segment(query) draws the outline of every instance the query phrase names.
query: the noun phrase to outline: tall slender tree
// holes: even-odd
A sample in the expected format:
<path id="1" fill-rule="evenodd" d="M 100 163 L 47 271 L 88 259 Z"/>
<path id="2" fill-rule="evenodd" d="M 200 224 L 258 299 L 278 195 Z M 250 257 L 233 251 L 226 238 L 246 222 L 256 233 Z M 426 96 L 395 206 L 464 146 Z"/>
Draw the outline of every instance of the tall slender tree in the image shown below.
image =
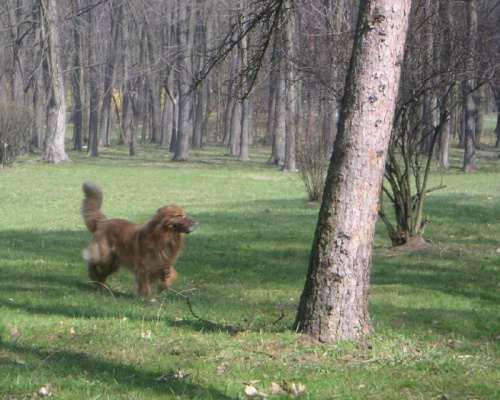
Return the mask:
<path id="1" fill-rule="evenodd" d="M 41 12 L 41 23 L 45 33 L 44 40 L 46 44 L 48 60 L 50 84 L 50 98 L 48 108 L 48 115 L 46 136 L 41 156 L 41 160 L 51 162 L 55 164 L 67 161 L 69 160 L 65 150 L 66 120 L 66 97 L 64 82 L 64 69 L 62 62 L 60 35 L 59 31 L 63 24 L 58 12 L 59 6 L 56 0 L 43 0 L 40 2 Z"/>
<path id="2" fill-rule="evenodd" d="M 189 144 L 193 126 L 190 118 L 190 114 L 192 105 L 192 70 L 191 57 L 192 51 L 191 42 L 189 39 L 190 29 L 190 22 L 192 15 L 192 6 L 191 1 L 177 0 L 178 10 L 178 30 L 177 34 L 178 56 L 178 89 L 179 95 L 178 112 L 177 147 L 173 159 L 176 161 L 189 161 Z"/>
<path id="3" fill-rule="evenodd" d="M 464 87 L 464 114 L 465 121 L 464 142 L 465 146 L 463 172 L 469 172 L 476 170 L 475 150 L 476 142 L 475 134 L 477 110 L 475 98 L 476 94 L 475 91 L 476 81 L 475 77 L 476 73 L 476 57 L 478 21 L 476 5 L 476 0 L 467 0 L 468 49 L 468 55 L 466 61 L 466 73 L 467 75 Z"/>

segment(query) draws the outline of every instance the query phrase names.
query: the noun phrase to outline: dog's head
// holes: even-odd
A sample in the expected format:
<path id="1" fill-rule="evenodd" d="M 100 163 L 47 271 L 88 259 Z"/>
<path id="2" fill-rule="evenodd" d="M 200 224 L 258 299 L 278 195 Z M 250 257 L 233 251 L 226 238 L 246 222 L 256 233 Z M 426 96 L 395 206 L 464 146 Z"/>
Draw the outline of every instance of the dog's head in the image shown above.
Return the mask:
<path id="1" fill-rule="evenodd" d="M 180 207 L 174 205 L 170 205 L 158 209 L 155 218 L 157 220 L 157 224 L 160 226 L 163 231 L 179 232 L 188 234 L 192 232 L 195 228 L 197 224 L 195 220 L 190 216 Z"/>

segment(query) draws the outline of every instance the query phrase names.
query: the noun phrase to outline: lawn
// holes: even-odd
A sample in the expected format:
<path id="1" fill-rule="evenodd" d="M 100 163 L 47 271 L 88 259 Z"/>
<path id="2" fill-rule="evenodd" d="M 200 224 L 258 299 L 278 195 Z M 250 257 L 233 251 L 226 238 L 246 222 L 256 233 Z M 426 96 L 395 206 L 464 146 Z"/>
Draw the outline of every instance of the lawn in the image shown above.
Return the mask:
<path id="1" fill-rule="evenodd" d="M 0 171 L 0 399 L 38 398 L 46 394 L 58 399 L 240 399 L 255 390 L 275 399 L 500 399 L 500 161 L 496 149 L 478 151 L 479 172 L 465 175 L 457 167 L 443 173 L 434 170 L 432 180 L 446 184 L 447 188 L 430 194 L 424 210 L 431 222 L 425 232 L 431 246 L 423 250 L 393 249 L 382 224 L 377 227 L 372 274 L 370 310 L 376 332 L 362 341 L 320 345 L 291 330 L 304 281 L 319 206 L 309 204 L 301 181 L 297 173 L 286 173 L 265 165 L 269 149 L 253 149 L 250 163 L 224 156 L 224 149 L 213 145 L 203 151 L 191 152 L 192 162 L 176 164 L 165 151 L 151 147 L 130 159 L 125 148 L 102 149 L 100 159 L 87 158 L 83 153 L 68 152 L 72 162 L 55 166 L 35 162 L 35 156 L 24 156 L 10 169 Z M 171 289 L 157 296 L 154 303 L 134 295 L 132 274 L 124 270 L 108 279 L 113 295 L 101 295 L 89 281 L 81 252 L 90 238 L 80 217 L 81 185 L 86 179 L 99 183 L 104 191 L 104 214 L 144 222 L 163 204 L 181 204 L 200 224 L 187 239 L 177 266 L 179 277 Z"/>

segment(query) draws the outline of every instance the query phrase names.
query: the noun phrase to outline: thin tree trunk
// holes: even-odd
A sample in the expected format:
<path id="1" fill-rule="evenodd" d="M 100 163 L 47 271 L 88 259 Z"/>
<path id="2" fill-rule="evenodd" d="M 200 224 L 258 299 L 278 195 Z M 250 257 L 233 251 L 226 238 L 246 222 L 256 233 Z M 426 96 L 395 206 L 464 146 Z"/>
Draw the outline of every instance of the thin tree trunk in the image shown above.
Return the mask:
<path id="1" fill-rule="evenodd" d="M 240 142 L 239 157 L 240 161 L 246 161 L 250 160 L 249 150 L 250 142 L 250 134 L 249 130 L 250 126 L 251 111 L 250 102 L 248 98 L 241 104 L 241 119 L 240 138 Z"/>
<path id="2" fill-rule="evenodd" d="M 110 11 L 111 15 L 111 32 L 109 42 L 109 52 L 105 70 L 102 107 L 101 111 L 100 132 L 100 146 L 105 147 L 110 145 L 110 129 L 111 107 L 111 102 L 113 94 L 113 83 L 117 49 L 120 35 L 120 31 L 122 24 L 122 15 L 123 3 L 116 0 L 114 0 Z"/>
<path id="3" fill-rule="evenodd" d="M 206 92 L 205 85 L 201 86 L 196 94 L 196 98 L 194 110 L 194 122 L 193 145 L 193 149 L 202 149 L 203 145 L 203 122 L 204 120 L 203 115 L 205 106 L 206 96 Z"/>
<path id="4" fill-rule="evenodd" d="M 495 90 L 494 94 L 497 110 L 497 117 L 495 130 L 496 140 L 495 146 L 496 148 L 500 148 L 500 91 L 497 93 Z"/>
<path id="5" fill-rule="evenodd" d="M 240 135 L 239 136 L 239 157 L 240 161 L 247 161 L 250 159 L 249 152 L 250 134 L 249 130 L 250 112 L 250 104 L 249 93 L 245 93 L 241 105 Z M 242 70 L 244 71 L 248 68 L 249 60 L 249 39 L 246 35 L 241 41 L 239 50 L 240 52 L 240 62 Z M 244 87 L 242 90 L 249 92 L 252 83 L 250 77 L 243 77 L 242 80 Z M 241 8 L 243 5 L 240 1 Z"/>
<path id="6" fill-rule="evenodd" d="M 97 63 L 97 57 L 95 53 L 96 49 L 93 45 L 95 38 L 94 25 L 95 18 L 94 16 L 95 10 L 91 10 L 88 14 L 89 21 L 88 28 L 88 44 L 89 42 L 88 51 L 88 58 L 90 65 L 88 76 L 89 82 L 89 96 L 90 100 L 89 109 L 89 123 L 88 125 L 89 131 L 88 150 L 87 155 L 90 157 L 99 157 L 98 146 L 99 124 L 98 114 L 99 112 L 99 91 Z"/>
<path id="7" fill-rule="evenodd" d="M 480 150 L 481 146 L 481 142 L 484 126 L 484 118 L 485 114 L 484 110 L 485 104 L 485 99 L 484 86 L 480 86 L 477 91 L 476 100 L 476 108 L 475 141 L 475 147 Z"/>
<path id="8" fill-rule="evenodd" d="M 285 45 L 286 53 L 286 96 L 286 126 L 285 149 L 285 161 L 283 169 L 287 171 L 296 171 L 296 166 L 297 129 L 297 104 L 296 100 L 297 94 L 296 86 L 297 88 L 295 68 L 293 64 L 295 57 L 294 41 L 295 33 L 295 16 L 291 8 L 291 3 L 287 2 L 286 6 L 288 7 L 290 14 L 285 29 L 285 33 L 286 41 Z"/>
<path id="9" fill-rule="evenodd" d="M 225 111 L 224 125 L 225 129 L 224 134 L 223 145 L 228 147 L 230 155 L 236 155 L 234 148 L 234 144 L 235 140 L 234 135 L 239 135 L 239 124 L 234 124 L 234 119 L 235 111 L 238 106 L 237 104 L 239 100 L 237 98 L 238 91 L 236 82 L 239 66 L 238 52 L 234 49 L 232 53 L 229 57 L 229 73 L 228 82 L 229 80 L 226 106 Z"/>
<path id="10" fill-rule="evenodd" d="M 59 33 L 58 29 L 62 25 L 59 19 L 57 0 L 48 0 L 40 2 L 43 21 L 43 26 L 47 37 L 45 37 L 48 49 L 48 60 L 50 76 L 51 99 L 49 104 L 47 133 L 41 157 L 42 160 L 51 162 L 55 164 L 70 160 L 65 151 L 66 121 L 66 107 L 64 83 L 64 73 L 62 62 Z"/>
<path id="11" fill-rule="evenodd" d="M 285 162 L 285 157 L 286 149 L 285 151 L 286 139 L 286 80 L 284 66 L 284 62 L 281 58 L 278 62 L 277 78 L 275 97 L 275 103 L 273 146 L 271 158 L 268 163 L 272 165 L 283 166 Z"/>
<path id="12" fill-rule="evenodd" d="M 178 61 L 179 65 L 178 72 L 179 108 L 177 134 L 177 144 L 175 154 L 173 158 L 176 161 L 189 161 L 189 142 L 192 131 L 192 125 L 190 117 L 192 103 L 190 78 L 191 80 L 191 65 L 190 65 L 192 50 L 189 46 L 190 42 L 188 32 L 190 16 L 189 10 L 191 1 L 186 1 L 178 0 L 177 4 L 179 8 L 178 21 L 178 33 L 177 37 L 178 51 Z"/>
<path id="13" fill-rule="evenodd" d="M 466 64 L 466 68 L 468 77 L 465 87 L 465 100 L 464 105 L 465 117 L 464 144 L 465 146 L 463 172 L 470 172 L 476 170 L 475 150 L 476 142 L 476 134 L 475 130 L 476 126 L 477 107 L 476 106 L 474 88 L 475 90 L 475 62 L 477 34 L 477 13 L 475 0 L 468 0 L 468 37 L 469 43 L 468 52 L 469 52 Z"/>
<path id="14" fill-rule="evenodd" d="M 43 146 L 43 138 L 45 122 L 45 98 L 46 92 L 45 87 L 43 55 L 43 43 L 42 28 L 39 23 L 36 27 L 36 35 L 38 43 L 36 47 L 36 60 L 37 70 L 35 74 L 35 84 L 33 97 L 34 99 L 34 116 L 36 136 L 36 146 L 41 149 Z M 7 102 L 5 97 L 4 102 Z"/>
<path id="15" fill-rule="evenodd" d="M 121 134 L 119 142 L 121 144 L 130 144 L 132 133 L 131 135 L 133 120 L 133 109 L 131 101 L 132 95 L 132 88 L 130 72 L 130 65 L 129 24 L 129 19 L 127 14 L 123 14 L 123 21 L 122 33 L 123 39 L 123 67 L 122 102 Z"/>
<path id="16" fill-rule="evenodd" d="M 83 72 L 81 65 L 81 16 L 74 16 L 74 23 L 72 27 L 73 33 L 73 70 L 71 73 L 72 93 L 73 107 L 73 149 L 77 151 L 83 151 L 83 111 L 84 107 L 82 98 Z M 76 0 L 73 3 L 73 13 L 80 8 L 80 1 Z"/>
<path id="17" fill-rule="evenodd" d="M 274 124 L 275 120 L 276 80 L 276 70 L 275 61 L 271 60 L 271 69 L 269 73 L 269 92 L 268 96 L 267 117 L 266 131 L 263 143 L 265 145 L 272 145 L 273 141 L 273 137 L 275 128 Z M 276 57 L 272 56 L 273 60 Z"/>
<path id="18" fill-rule="evenodd" d="M 173 125 L 174 119 L 174 106 L 172 97 L 168 90 L 168 85 L 166 85 L 164 91 L 164 101 L 162 117 L 162 126 L 161 143 L 161 147 L 164 148 L 169 149 L 172 136 Z"/>
<path id="19" fill-rule="evenodd" d="M 241 133 L 242 105 L 242 103 L 235 98 L 233 105 L 232 113 L 230 119 L 230 131 L 228 151 L 228 155 L 235 156 L 239 154 L 240 147 Z"/>
<path id="20" fill-rule="evenodd" d="M 447 169 L 450 167 L 449 156 L 449 149 L 451 138 L 453 134 L 454 124 L 453 118 L 456 117 L 456 108 L 454 104 L 455 92 L 455 84 L 451 82 L 448 88 L 441 90 L 441 108 L 450 113 L 449 119 L 443 122 L 443 127 L 442 127 L 437 148 L 437 160 L 438 168 Z M 440 44 L 441 50 L 439 59 L 440 67 L 441 68 L 449 63 L 449 59 L 453 53 L 454 48 L 452 39 L 453 31 L 453 16 L 451 10 L 451 0 L 443 0 L 439 5 L 438 12 L 444 28 L 442 39 Z"/>

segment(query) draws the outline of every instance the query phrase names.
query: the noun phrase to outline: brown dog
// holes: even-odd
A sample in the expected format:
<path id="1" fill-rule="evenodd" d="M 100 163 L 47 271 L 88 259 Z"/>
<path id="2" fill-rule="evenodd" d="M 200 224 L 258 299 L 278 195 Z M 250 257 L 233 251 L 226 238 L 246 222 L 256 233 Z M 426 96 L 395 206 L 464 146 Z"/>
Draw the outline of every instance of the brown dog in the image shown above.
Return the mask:
<path id="1" fill-rule="evenodd" d="M 196 224 L 195 220 L 186 214 L 182 208 L 172 205 L 159 208 L 150 221 L 144 224 L 138 224 L 122 219 L 107 219 L 101 211 L 103 196 L 102 190 L 96 183 L 86 182 L 81 186 L 84 194 L 81 211 L 86 226 L 93 236 L 88 247 L 83 252 L 83 258 L 87 261 L 90 279 L 97 285 L 104 289 L 106 278 L 118 270 L 122 266 L 130 269 L 135 273 L 136 289 L 139 294 L 151 297 L 151 282 L 160 280 L 160 291 L 165 290 L 177 276 L 177 271 L 172 267 L 180 252 L 183 242 L 183 235 L 192 232 Z"/>

